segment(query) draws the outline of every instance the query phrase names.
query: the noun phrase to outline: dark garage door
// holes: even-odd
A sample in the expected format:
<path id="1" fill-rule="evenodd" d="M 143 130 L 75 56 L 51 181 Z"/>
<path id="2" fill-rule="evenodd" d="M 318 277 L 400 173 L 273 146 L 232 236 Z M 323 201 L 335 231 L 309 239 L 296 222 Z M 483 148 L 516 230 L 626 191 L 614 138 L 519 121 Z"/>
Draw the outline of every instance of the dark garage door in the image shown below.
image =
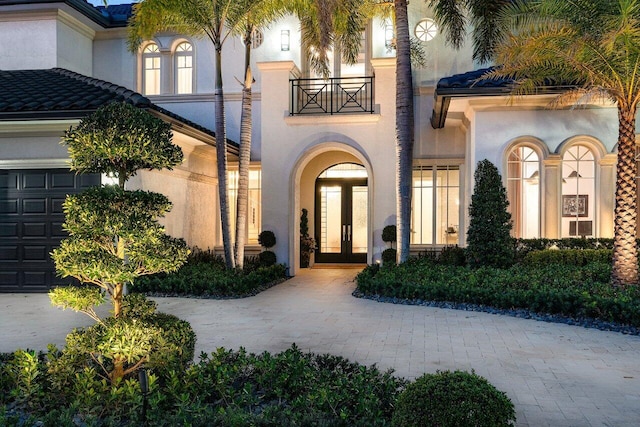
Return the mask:
<path id="1" fill-rule="evenodd" d="M 0 292 L 47 292 L 52 286 L 68 283 L 70 279 L 62 279 L 56 276 L 54 265 L 49 254 L 67 234 L 61 229 L 64 221 L 62 205 L 67 194 L 77 193 L 91 186 L 100 185 L 100 176 L 96 174 L 79 175 L 64 169 L 53 169 L 49 170 L 0 170 Z"/>

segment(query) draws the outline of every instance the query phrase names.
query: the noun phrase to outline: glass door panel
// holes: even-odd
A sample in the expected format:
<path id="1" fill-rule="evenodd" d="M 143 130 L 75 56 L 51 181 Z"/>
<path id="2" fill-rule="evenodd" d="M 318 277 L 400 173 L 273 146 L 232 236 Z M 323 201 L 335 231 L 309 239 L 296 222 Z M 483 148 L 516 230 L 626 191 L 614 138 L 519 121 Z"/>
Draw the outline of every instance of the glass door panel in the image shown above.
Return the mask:
<path id="1" fill-rule="evenodd" d="M 360 178 L 318 178 L 316 182 L 316 217 L 315 236 L 320 245 L 316 254 L 316 262 L 343 263 L 366 263 L 368 248 L 368 193 L 367 180 Z"/>
<path id="2" fill-rule="evenodd" d="M 321 227 L 320 230 L 320 252 L 325 253 L 342 253 L 342 186 L 320 186 L 320 192 Z"/>
<path id="3" fill-rule="evenodd" d="M 368 186 L 352 186 L 352 222 L 351 253 L 367 254 L 368 244 L 367 234 L 368 216 Z"/>

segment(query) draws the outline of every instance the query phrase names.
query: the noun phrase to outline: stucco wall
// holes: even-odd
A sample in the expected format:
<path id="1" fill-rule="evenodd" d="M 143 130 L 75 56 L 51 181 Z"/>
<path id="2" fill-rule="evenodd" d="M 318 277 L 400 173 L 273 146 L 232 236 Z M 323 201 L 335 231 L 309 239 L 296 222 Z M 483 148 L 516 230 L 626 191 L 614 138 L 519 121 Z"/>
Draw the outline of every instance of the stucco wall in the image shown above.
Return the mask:
<path id="1" fill-rule="evenodd" d="M 136 82 L 136 56 L 128 51 L 126 45 L 125 33 L 121 30 L 110 30 L 99 33 L 93 45 L 93 77 L 111 82 L 137 91 Z"/>
<path id="2" fill-rule="evenodd" d="M 57 26 L 56 32 L 57 44 L 57 62 L 56 66 L 74 71 L 83 75 L 92 76 L 93 72 L 93 40 L 94 35 L 93 31 L 78 23 L 67 20 L 59 20 Z"/>
<path id="3" fill-rule="evenodd" d="M 0 32 L 5 40 L 0 46 L 0 69 L 7 70 L 34 69 L 45 69 L 57 66 L 56 49 L 57 49 L 56 22 L 54 16 L 47 16 L 36 19 L 13 21 L 0 21 Z M 7 41 L 10 34 L 11 42 Z"/>
<path id="4" fill-rule="evenodd" d="M 273 230 L 278 240 L 275 251 L 280 261 L 289 263 L 293 275 L 297 269 L 299 248 L 299 216 L 302 203 L 308 203 L 308 197 L 302 186 L 305 168 L 320 155 L 329 152 L 348 153 L 367 167 L 369 174 L 369 240 L 370 244 L 369 263 L 379 257 L 384 245 L 381 239 L 381 230 L 386 225 L 395 222 L 395 153 L 395 59 L 373 60 L 376 79 L 376 102 L 379 106 L 379 114 L 341 115 L 336 116 L 292 117 L 288 115 L 288 98 L 281 95 L 289 92 L 289 74 L 296 68 L 292 62 L 275 62 L 259 64 L 263 82 L 262 99 L 270 99 L 269 108 L 262 108 L 261 125 L 262 129 L 263 229 Z"/>
<path id="5" fill-rule="evenodd" d="M 127 182 L 127 188 L 159 192 L 167 196 L 173 204 L 172 210 L 160 222 L 165 226 L 167 233 L 175 237 L 183 237 L 190 246 L 196 246 L 202 249 L 214 248 L 217 242 L 218 230 L 218 215 L 217 170 L 214 147 L 207 146 L 183 135 L 174 132 L 173 142 L 183 149 L 184 159 L 183 163 L 172 170 L 150 171 L 141 171 Z"/>

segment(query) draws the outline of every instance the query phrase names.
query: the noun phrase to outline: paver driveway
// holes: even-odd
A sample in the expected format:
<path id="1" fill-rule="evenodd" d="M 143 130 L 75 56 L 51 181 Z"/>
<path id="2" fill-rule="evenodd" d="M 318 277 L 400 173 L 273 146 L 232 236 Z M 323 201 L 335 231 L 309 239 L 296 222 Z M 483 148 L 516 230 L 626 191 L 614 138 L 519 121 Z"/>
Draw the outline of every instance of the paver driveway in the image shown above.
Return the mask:
<path id="1" fill-rule="evenodd" d="M 640 426 L 640 337 L 563 325 L 482 313 L 377 303 L 352 297 L 354 269 L 313 269 L 303 271 L 293 279 L 251 298 L 224 301 L 175 298 L 161 298 L 157 300 L 162 311 L 174 314 L 190 322 L 198 336 L 196 353 L 209 352 L 220 346 L 236 349 L 242 346 L 251 352 L 282 351 L 295 342 L 302 350 L 340 355 L 364 364 L 377 364 L 381 369 L 393 368 L 399 376 L 413 378 L 427 372 L 450 369 L 474 370 L 509 395 L 516 407 L 519 426 Z M 79 314 L 58 311 L 50 307 L 46 295 L 0 295 L 0 351 L 11 351 L 18 347 L 44 349 L 48 342 L 63 343 L 65 335 L 71 327 L 90 323 Z"/>

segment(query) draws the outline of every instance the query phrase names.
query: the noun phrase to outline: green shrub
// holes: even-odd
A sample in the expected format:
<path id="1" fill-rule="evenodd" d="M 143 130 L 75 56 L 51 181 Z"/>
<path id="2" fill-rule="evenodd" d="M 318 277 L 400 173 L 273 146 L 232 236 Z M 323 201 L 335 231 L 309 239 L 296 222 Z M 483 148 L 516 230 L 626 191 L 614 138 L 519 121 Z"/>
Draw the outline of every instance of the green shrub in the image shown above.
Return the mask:
<path id="1" fill-rule="evenodd" d="M 475 269 L 437 264 L 427 257 L 410 261 L 392 269 L 365 268 L 356 278 L 358 291 L 365 295 L 431 301 L 444 301 L 488 306 L 504 309 L 525 309 L 538 313 L 560 314 L 568 317 L 581 318 L 585 317 L 632 326 L 640 326 L 640 291 L 639 287 L 615 288 L 610 285 L 611 263 L 590 263 L 584 266 L 576 265 L 552 264 L 538 266 L 516 265 L 508 269 L 486 267 Z"/>
<path id="2" fill-rule="evenodd" d="M 392 248 L 387 248 L 382 252 L 381 257 L 383 265 L 384 266 L 392 266 L 396 265 L 397 255 L 397 253 L 396 249 Z"/>
<path id="3" fill-rule="evenodd" d="M 266 267 L 272 266 L 276 264 L 277 259 L 275 253 L 271 251 L 262 251 L 264 252 L 260 252 L 259 256 L 260 264 Z"/>
<path id="4" fill-rule="evenodd" d="M 453 246 L 447 246 L 443 247 L 437 258 L 438 263 L 445 265 L 460 266 L 464 266 L 466 263 L 466 254 L 465 249 L 455 245 Z"/>
<path id="5" fill-rule="evenodd" d="M 478 163 L 475 175 L 475 185 L 469 212 L 470 222 L 467 237 L 468 246 L 466 252 L 469 265 L 475 268 L 483 266 L 506 267 L 512 265 L 514 258 L 514 247 L 513 240 L 510 234 L 512 226 L 511 221 L 511 216 L 507 209 L 509 204 L 506 196 L 506 192 L 497 168 L 486 159 Z"/>
<path id="6" fill-rule="evenodd" d="M 392 426 L 405 427 L 436 427 L 457 427 L 461 426 L 470 427 L 507 426 L 514 425 L 515 419 L 515 413 L 513 404 L 505 394 L 494 387 L 485 379 L 472 373 L 460 371 L 451 372 L 447 371 L 434 374 L 426 374 L 407 386 L 398 399 L 392 421 Z"/>
<path id="7" fill-rule="evenodd" d="M 272 231 L 266 230 L 260 233 L 258 237 L 258 241 L 260 245 L 268 249 L 276 245 L 276 239 L 275 235 Z"/>
<path id="8" fill-rule="evenodd" d="M 194 359 L 194 355 L 196 340 L 196 335 L 189 322 L 180 319 L 174 315 L 163 313 L 156 313 L 145 318 L 146 323 L 158 329 L 159 334 L 156 346 L 152 351 L 146 365 L 153 370 L 157 371 L 178 370 L 186 368 Z"/>
<path id="9" fill-rule="evenodd" d="M 286 267 L 280 263 L 267 267 L 262 264 L 259 257 L 248 258 L 244 265 L 243 270 L 226 270 L 223 260 L 217 256 L 213 262 L 207 261 L 189 261 L 175 273 L 148 276 L 137 279 L 131 287 L 131 292 L 148 293 L 209 296 L 223 298 L 249 296 L 267 288 L 285 277 Z"/>
<path id="10" fill-rule="evenodd" d="M 146 424 L 155 426 L 198 425 L 242 426 L 246 425 L 361 426 L 389 425 L 398 395 L 407 384 L 404 380 L 393 376 L 391 371 L 381 372 L 376 368 L 363 366 L 340 357 L 301 352 L 295 345 L 279 354 L 263 353 L 259 355 L 250 354 L 242 349 L 235 351 L 220 349 L 210 355 L 202 355 L 200 362 L 187 367 L 150 374 Z M 64 373 L 47 367 L 49 354 L 32 360 L 29 372 L 37 371 L 27 390 L 37 390 L 39 405 L 35 405 L 16 415 L 16 419 L 28 420 L 27 425 L 75 425 L 78 420 L 84 425 L 142 425 L 146 422 L 141 418 L 142 396 L 137 377 L 127 378 L 110 384 L 103 378 L 104 373 L 92 367 L 75 370 L 72 381 L 62 388 L 50 387 L 46 385 L 64 383 L 57 377 Z M 16 408 L 16 399 L 5 389 L 1 389 L 0 394 L 8 399 L 7 407 Z M 13 415 L 4 415 L 0 404 L 0 423 L 7 419 L 14 419 Z M 16 359 L 16 355 L 11 355 L 9 361 Z"/>
<path id="11" fill-rule="evenodd" d="M 613 249 L 613 239 L 601 238 L 572 238 L 550 239 L 545 238 L 529 239 L 514 239 L 516 258 L 519 262 L 530 252 L 535 251 L 539 251 L 552 248 L 557 249 L 592 249 L 596 250 L 607 249 Z"/>
<path id="12" fill-rule="evenodd" d="M 397 232 L 396 225 L 388 225 L 383 228 L 382 235 L 382 240 L 385 242 L 390 243 L 397 242 Z"/>
<path id="13" fill-rule="evenodd" d="M 56 374 L 56 382 L 54 386 L 62 393 L 74 382 L 78 373 L 90 370 L 107 374 L 106 378 L 110 384 L 117 384 L 120 377 L 127 378 L 134 376 L 142 366 L 146 366 L 158 372 L 183 369 L 193 361 L 196 337 L 189 323 L 169 314 L 155 312 L 156 304 L 139 294 L 131 294 L 124 297 L 123 309 L 119 318 L 109 317 L 92 326 L 76 329 L 67 335 L 65 346 L 60 353 L 50 349 L 49 356 L 50 371 Z"/>
<path id="14" fill-rule="evenodd" d="M 190 253 L 187 258 L 187 263 L 193 264 L 202 263 L 206 263 L 219 264 L 222 266 L 225 266 L 224 259 L 221 255 L 215 254 L 213 250 L 209 249 L 203 250 L 197 247 L 192 247 Z"/>
<path id="15" fill-rule="evenodd" d="M 530 252 L 525 255 L 521 262 L 524 265 L 537 266 L 541 267 L 550 264 L 560 264 L 580 266 L 584 266 L 590 263 L 599 263 L 606 264 L 611 263 L 612 249 L 564 249 L 552 250 L 548 249 L 546 250 L 535 250 Z"/>

